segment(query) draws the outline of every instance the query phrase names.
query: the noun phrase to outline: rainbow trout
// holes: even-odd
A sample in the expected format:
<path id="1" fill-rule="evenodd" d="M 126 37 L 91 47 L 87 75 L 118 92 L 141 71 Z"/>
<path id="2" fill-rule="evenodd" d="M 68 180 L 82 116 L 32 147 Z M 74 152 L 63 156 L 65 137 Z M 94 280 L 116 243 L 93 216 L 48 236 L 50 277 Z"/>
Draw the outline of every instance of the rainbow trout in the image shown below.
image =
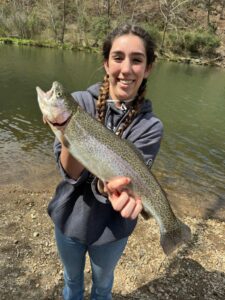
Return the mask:
<path id="1" fill-rule="evenodd" d="M 158 224 L 160 229 L 160 243 L 166 255 L 169 254 L 184 242 L 188 242 L 191 238 L 191 232 L 188 226 L 182 223 L 174 214 L 164 192 L 154 176 L 146 165 L 141 155 L 130 142 L 120 138 L 87 113 L 79 106 L 71 95 L 66 92 L 61 84 L 57 82 L 53 82 L 51 90 L 45 93 L 37 86 L 38 101 L 44 120 L 47 121 L 56 136 L 68 149 L 71 154 L 87 169 L 105 183 L 115 176 L 125 176 L 130 178 L 131 182 L 128 188 L 132 190 L 134 194 L 139 196 L 142 199 L 143 207 L 142 215 L 147 219 L 152 215 Z M 59 131 L 60 126 L 64 129 Z"/>

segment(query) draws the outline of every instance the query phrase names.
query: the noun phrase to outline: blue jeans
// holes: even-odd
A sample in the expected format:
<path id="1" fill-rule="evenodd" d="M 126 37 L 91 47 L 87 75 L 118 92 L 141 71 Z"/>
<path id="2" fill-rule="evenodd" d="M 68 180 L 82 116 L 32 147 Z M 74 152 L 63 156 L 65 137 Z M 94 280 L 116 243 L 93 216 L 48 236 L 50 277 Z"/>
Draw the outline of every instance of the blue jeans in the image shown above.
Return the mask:
<path id="1" fill-rule="evenodd" d="M 64 300 L 82 300 L 84 291 L 84 277 L 85 257 L 87 252 L 88 252 L 90 259 L 92 271 L 92 281 L 93 283 L 91 293 L 91 300 L 111 300 L 112 296 L 111 292 L 113 284 L 114 274 L 114 270 L 118 261 L 120 258 L 127 243 L 128 238 L 126 238 L 113 242 L 99 246 L 88 246 L 73 238 L 65 236 L 59 229 L 55 228 L 56 241 L 60 257 L 64 267 L 64 282 L 65 284 L 63 292 Z"/>

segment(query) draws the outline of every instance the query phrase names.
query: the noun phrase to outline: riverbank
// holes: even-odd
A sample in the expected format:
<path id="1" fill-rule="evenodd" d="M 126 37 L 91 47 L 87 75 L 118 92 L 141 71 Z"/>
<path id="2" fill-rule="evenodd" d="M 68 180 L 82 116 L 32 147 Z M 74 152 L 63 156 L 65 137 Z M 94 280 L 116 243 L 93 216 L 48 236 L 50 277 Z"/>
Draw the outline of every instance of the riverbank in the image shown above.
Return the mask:
<path id="1" fill-rule="evenodd" d="M 115 300 L 129 299 L 150 300 L 174 300 L 178 299 L 187 300 L 193 299 L 204 300 L 223 300 L 225 296 L 225 245 L 224 240 L 225 222 L 213 219 L 204 220 L 200 217 L 190 217 L 180 211 L 178 215 L 191 227 L 193 234 L 193 240 L 170 257 L 165 257 L 159 244 L 158 227 L 153 219 L 146 221 L 140 218 L 136 229 L 117 268 L 113 293 Z M 14 184 L 1 185 L 0 190 L 1 230 L 0 257 L 1 270 L 0 283 L 0 298 L 4 300 L 8 299 L 15 300 L 25 299 L 30 300 L 59 300 L 63 283 L 63 274 L 62 267 L 59 261 L 53 237 L 53 226 L 46 212 L 47 204 L 53 194 L 55 183 L 47 187 L 44 183 L 27 188 L 22 185 Z M 86 296 L 90 293 L 91 277 L 89 261 L 85 267 Z"/>
<path id="2" fill-rule="evenodd" d="M 52 40 L 40 41 L 42 40 L 32 40 L 7 37 L 0 37 L 0 44 L 5 44 L 19 46 L 27 46 L 45 48 L 52 48 L 65 50 L 78 51 L 82 51 L 94 53 L 101 53 L 101 48 L 94 46 L 74 45 L 71 43 L 62 43 L 64 44 L 58 43 Z M 163 60 L 180 63 L 187 64 L 191 64 L 203 66 L 213 66 L 225 68 L 225 48 L 221 46 L 217 54 L 212 57 L 206 57 L 198 56 L 192 57 L 186 54 L 182 55 L 175 54 L 171 52 L 167 52 L 161 53 L 157 52 L 157 57 L 159 60 Z"/>
<path id="3" fill-rule="evenodd" d="M 67 50 L 81 51 L 92 52 L 98 52 L 99 50 L 98 48 L 93 46 L 93 47 L 79 45 L 75 45 L 69 42 L 65 43 L 56 42 L 53 40 L 40 40 L 24 39 L 9 37 L 0 37 L 0 44 L 5 44 L 19 46 L 28 46 L 44 48 L 53 48 Z"/>

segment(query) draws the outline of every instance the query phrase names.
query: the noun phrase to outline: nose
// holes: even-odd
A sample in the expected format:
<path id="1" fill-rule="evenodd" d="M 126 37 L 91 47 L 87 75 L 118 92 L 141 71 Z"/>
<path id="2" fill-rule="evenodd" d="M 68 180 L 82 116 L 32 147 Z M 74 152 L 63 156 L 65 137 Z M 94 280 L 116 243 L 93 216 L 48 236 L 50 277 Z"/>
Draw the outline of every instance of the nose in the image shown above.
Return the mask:
<path id="1" fill-rule="evenodd" d="M 127 59 L 124 59 L 121 66 L 121 73 L 126 74 L 131 73 L 132 69 L 132 66 L 130 61 L 128 57 Z"/>

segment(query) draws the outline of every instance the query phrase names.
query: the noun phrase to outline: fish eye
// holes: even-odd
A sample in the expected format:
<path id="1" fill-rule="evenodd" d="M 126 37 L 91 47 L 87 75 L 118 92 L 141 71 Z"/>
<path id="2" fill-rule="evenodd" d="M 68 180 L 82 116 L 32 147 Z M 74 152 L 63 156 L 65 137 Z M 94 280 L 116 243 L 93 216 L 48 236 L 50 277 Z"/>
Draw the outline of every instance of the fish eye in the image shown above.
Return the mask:
<path id="1" fill-rule="evenodd" d="M 62 94 L 59 90 L 56 94 L 57 97 L 61 97 L 62 95 Z"/>

